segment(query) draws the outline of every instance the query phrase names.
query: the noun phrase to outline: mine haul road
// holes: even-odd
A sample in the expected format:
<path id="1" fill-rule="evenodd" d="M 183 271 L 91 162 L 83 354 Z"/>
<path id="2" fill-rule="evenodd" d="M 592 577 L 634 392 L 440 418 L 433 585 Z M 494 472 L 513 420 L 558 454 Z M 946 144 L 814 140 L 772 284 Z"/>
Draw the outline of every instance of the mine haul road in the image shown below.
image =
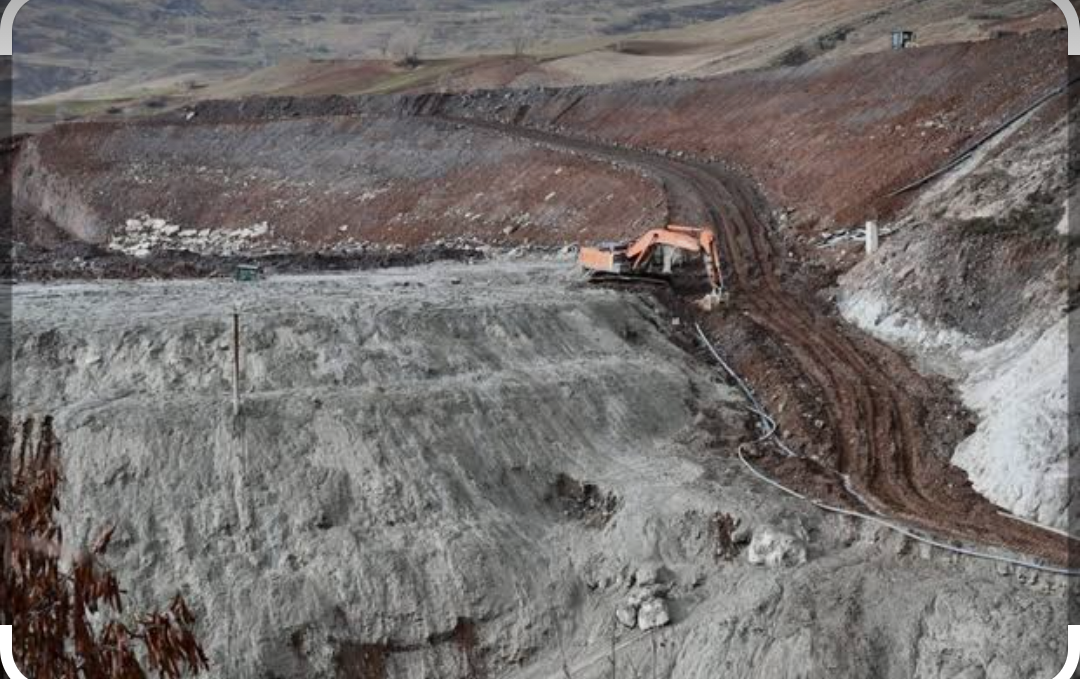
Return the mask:
<path id="1" fill-rule="evenodd" d="M 830 453 L 815 460 L 802 459 L 791 476 L 792 465 L 778 465 L 773 473 L 811 496 L 815 492 L 798 483 L 802 473 L 839 475 L 848 496 L 843 504 L 893 519 L 949 541 L 995 547 L 1035 557 L 1058 566 L 1068 565 L 1069 538 L 1010 517 L 971 488 L 964 473 L 950 464 L 941 450 L 943 441 L 936 441 L 928 422 L 935 416 L 933 403 L 927 404 L 925 395 L 942 391 L 931 379 L 917 372 L 900 353 L 823 309 L 812 288 L 783 278 L 783 255 L 768 228 L 764 202 L 746 179 L 716 166 L 529 127 L 444 115 L 437 110 L 426 113 L 451 124 L 479 128 L 556 149 L 639 168 L 664 183 L 672 221 L 690 223 L 707 219 L 718 234 L 727 285 L 736 313 L 702 315 L 701 323 L 712 335 L 723 322 L 748 322 L 770 343 L 771 355 L 734 368 L 755 385 L 754 365 L 786 363 L 795 379 L 811 382 L 811 392 L 823 408 Z"/>

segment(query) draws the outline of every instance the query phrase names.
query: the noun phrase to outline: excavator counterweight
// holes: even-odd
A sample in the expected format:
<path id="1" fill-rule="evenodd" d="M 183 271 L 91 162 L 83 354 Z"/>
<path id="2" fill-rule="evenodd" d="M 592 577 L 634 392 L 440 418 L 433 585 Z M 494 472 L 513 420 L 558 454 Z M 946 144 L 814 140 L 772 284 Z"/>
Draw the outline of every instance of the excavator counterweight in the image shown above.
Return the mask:
<path id="1" fill-rule="evenodd" d="M 720 266 L 719 254 L 714 233 L 709 229 L 673 225 L 651 230 L 632 242 L 580 248 L 579 264 L 584 270 L 597 274 L 611 274 L 625 276 L 661 273 L 666 275 L 672 273 L 672 268 L 686 258 L 696 258 L 702 260 L 712 287 L 713 296 L 719 296 L 723 291 L 723 281 Z"/>

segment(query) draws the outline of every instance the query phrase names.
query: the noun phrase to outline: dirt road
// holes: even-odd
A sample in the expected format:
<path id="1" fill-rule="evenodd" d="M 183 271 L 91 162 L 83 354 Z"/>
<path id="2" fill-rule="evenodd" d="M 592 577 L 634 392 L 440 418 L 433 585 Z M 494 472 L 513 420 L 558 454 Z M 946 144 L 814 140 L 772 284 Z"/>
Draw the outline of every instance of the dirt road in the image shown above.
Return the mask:
<path id="1" fill-rule="evenodd" d="M 773 474 L 807 492 L 867 509 L 950 539 L 1008 549 L 1062 565 L 1068 562 L 1069 540 L 1008 517 L 972 489 L 965 474 L 948 463 L 956 443 L 967 433 L 966 419 L 947 383 L 919 374 L 901 354 L 840 320 L 829 306 L 817 298 L 817 287 L 802 280 L 769 227 L 763 202 L 746 180 L 713 166 L 546 132 L 484 121 L 453 118 L 452 123 L 470 125 L 576 153 L 641 167 L 665 184 L 673 222 L 710 222 L 719 234 L 731 301 L 727 311 L 702 316 L 702 324 L 731 352 L 734 366 L 758 391 L 802 456 L 795 460 L 776 457 L 759 461 Z"/>

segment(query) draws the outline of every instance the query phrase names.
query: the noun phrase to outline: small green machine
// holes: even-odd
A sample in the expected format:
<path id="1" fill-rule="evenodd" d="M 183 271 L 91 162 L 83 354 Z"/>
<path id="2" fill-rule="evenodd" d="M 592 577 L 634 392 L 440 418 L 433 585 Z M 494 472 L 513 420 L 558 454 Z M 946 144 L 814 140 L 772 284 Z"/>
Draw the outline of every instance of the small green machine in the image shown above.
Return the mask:
<path id="1" fill-rule="evenodd" d="M 254 265 L 248 265 L 242 264 L 235 267 L 234 278 L 237 282 L 255 282 L 260 281 L 263 275 L 263 271 L 261 267 Z"/>

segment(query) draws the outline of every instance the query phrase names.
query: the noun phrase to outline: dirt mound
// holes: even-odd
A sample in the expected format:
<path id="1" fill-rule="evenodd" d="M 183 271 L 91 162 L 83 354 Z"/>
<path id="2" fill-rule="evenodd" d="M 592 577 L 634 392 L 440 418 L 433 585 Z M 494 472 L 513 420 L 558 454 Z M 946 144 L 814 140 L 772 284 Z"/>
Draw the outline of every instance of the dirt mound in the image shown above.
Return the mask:
<path id="1" fill-rule="evenodd" d="M 463 238 L 491 243 L 522 243 L 553 245 L 643 229 L 663 219 L 665 205 L 661 189 L 637 172 L 520 144 L 495 135 L 459 129 L 439 121 L 359 116 L 219 124 L 160 123 L 145 125 L 86 124 L 63 126 L 25 143 L 15 167 L 16 200 L 28 213 L 37 213 L 79 239 L 131 250 L 125 231 L 128 221 L 161 222 L 162 232 L 147 239 L 146 250 L 175 246 L 190 249 L 220 233 L 256 233 L 238 254 L 249 256 L 356 247 L 369 244 L 416 246 Z"/>

